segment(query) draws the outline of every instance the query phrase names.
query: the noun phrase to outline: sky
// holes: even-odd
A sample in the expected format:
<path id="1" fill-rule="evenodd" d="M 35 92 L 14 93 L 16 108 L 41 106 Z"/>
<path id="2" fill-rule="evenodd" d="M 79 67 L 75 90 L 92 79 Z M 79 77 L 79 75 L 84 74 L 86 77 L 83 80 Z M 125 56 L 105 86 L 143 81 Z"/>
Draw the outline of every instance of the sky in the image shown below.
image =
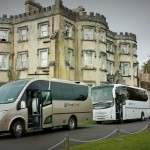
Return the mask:
<path id="1" fill-rule="evenodd" d="M 141 67 L 143 63 L 147 61 L 150 55 L 150 45 L 149 47 L 150 39 L 150 0 L 63 0 L 63 5 L 71 9 L 77 8 L 79 6 L 83 6 L 88 14 L 90 12 L 98 13 L 105 16 L 108 23 L 109 29 L 110 30 L 114 32 L 120 33 L 121 32 L 125 33 L 126 32 L 136 34 L 137 40 L 137 51 L 138 57 L 137 59 Z M 2 1 L 2 0 L 0 2 L 0 18 L 1 16 L 2 18 L 3 14 L 7 14 L 8 18 L 11 15 L 17 15 L 25 12 L 25 0 L 6 0 Z M 40 3 L 43 7 L 46 7 L 54 5 L 54 0 L 35 0 L 35 1 Z"/>

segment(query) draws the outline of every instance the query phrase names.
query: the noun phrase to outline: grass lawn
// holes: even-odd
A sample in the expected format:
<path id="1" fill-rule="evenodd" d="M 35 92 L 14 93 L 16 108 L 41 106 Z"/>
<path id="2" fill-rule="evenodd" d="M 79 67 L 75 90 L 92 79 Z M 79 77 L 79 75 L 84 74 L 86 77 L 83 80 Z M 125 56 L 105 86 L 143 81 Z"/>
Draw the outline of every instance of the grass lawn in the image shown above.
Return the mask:
<path id="1" fill-rule="evenodd" d="M 87 143 L 85 144 L 81 144 L 77 146 L 70 147 L 69 150 L 150 150 L 150 132 L 146 131 L 142 132 L 134 134 L 129 134 L 121 136 L 120 139 L 114 138 L 106 139 L 94 142 Z"/>

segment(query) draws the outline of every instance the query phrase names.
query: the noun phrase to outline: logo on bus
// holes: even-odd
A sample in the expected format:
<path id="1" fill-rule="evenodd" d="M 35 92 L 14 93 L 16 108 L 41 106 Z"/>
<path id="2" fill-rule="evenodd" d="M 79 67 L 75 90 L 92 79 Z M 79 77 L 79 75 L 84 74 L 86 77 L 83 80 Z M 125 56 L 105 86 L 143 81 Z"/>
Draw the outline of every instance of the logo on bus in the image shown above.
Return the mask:
<path id="1" fill-rule="evenodd" d="M 64 103 L 64 107 L 79 107 L 79 104 L 69 103 Z"/>

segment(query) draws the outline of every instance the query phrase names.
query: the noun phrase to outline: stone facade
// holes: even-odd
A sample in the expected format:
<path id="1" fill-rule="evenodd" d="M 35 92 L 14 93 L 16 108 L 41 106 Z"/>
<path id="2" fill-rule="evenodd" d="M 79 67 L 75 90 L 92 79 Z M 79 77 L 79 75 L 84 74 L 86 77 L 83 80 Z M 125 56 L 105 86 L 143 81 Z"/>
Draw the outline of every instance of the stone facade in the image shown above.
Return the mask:
<path id="1" fill-rule="evenodd" d="M 60 0 L 55 0 L 55 5 L 44 8 L 38 3 L 31 0 L 26 0 L 25 5 L 25 13 L 10 17 L 9 19 L 5 14 L 0 20 L 0 82 L 7 82 L 11 79 L 8 75 L 8 71 L 12 68 L 19 72 L 18 78 L 42 78 L 40 79 L 54 78 L 83 81 L 92 86 L 111 83 L 122 83 L 138 86 L 138 70 L 137 53 L 136 55 L 137 48 L 136 35 L 129 33 L 120 33 L 118 34 L 110 30 L 105 17 L 97 13 L 90 12 L 89 14 L 86 13 L 84 8 L 80 6 L 76 9 L 72 10 L 63 6 L 63 2 Z"/>

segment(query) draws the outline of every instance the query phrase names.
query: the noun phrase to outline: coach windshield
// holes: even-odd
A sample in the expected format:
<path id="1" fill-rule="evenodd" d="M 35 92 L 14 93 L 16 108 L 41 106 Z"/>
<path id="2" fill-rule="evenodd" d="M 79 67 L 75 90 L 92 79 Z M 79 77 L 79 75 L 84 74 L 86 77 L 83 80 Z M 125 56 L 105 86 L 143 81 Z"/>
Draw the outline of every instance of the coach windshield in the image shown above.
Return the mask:
<path id="1" fill-rule="evenodd" d="M 92 88 L 92 97 L 94 106 L 106 106 L 104 107 L 112 106 L 113 104 L 113 94 L 112 89 L 113 91 L 113 86 L 98 86 L 100 87 L 96 87 Z"/>
<path id="2" fill-rule="evenodd" d="M 17 81 L 11 82 L 0 87 L 0 104 L 4 104 L 11 103 L 15 101 L 19 95 L 21 91 L 24 87 L 28 81 L 26 80 L 24 81 L 21 80 Z"/>

